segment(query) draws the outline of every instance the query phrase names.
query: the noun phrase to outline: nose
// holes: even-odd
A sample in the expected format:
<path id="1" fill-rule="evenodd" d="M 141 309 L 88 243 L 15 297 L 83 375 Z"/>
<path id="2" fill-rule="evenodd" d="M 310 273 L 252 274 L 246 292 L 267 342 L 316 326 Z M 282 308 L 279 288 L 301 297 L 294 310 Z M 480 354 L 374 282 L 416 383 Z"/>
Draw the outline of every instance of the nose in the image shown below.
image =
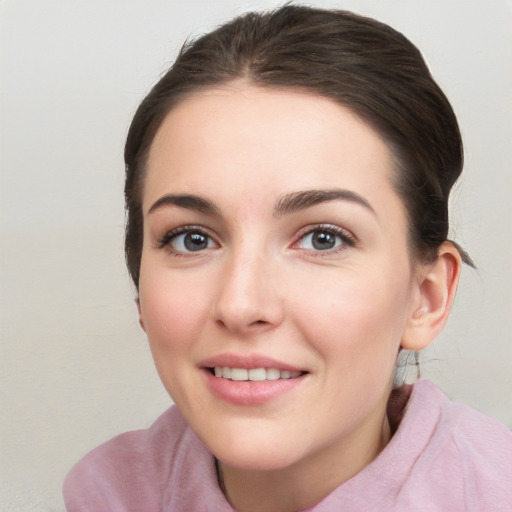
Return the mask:
<path id="1" fill-rule="evenodd" d="M 234 253 L 224 261 L 218 287 L 218 293 L 213 311 L 215 321 L 220 327 L 238 335 L 244 336 L 253 333 L 265 331 L 278 326 L 284 318 L 283 302 L 280 295 L 276 265 L 264 254 L 258 254 L 256 250 L 248 248 Z"/>

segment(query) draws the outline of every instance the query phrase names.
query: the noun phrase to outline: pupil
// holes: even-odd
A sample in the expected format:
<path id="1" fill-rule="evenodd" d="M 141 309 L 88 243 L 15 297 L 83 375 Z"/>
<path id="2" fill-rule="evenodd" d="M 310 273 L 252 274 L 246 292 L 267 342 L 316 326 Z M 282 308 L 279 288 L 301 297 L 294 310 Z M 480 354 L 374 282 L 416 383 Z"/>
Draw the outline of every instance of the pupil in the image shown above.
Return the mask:
<path id="1" fill-rule="evenodd" d="M 207 237 L 200 233 L 189 233 L 185 236 L 184 243 L 185 247 L 190 251 L 198 251 L 207 248 Z"/>
<path id="2" fill-rule="evenodd" d="M 335 236 L 328 232 L 316 232 L 313 236 L 312 241 L 314 248 L 318 250 L 323 250 L 332 249 L 335 244 Z"/>

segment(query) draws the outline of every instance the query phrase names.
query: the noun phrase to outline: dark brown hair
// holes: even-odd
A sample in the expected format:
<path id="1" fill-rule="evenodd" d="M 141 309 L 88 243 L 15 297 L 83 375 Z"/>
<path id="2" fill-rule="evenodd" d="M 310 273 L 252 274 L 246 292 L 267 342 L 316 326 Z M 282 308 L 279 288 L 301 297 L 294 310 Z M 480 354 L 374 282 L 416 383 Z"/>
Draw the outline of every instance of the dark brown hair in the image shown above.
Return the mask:
<path id="1" fill-rule="evenodd" d="M 262 87 L 279 88 L 296 88 L 323 96 L 349 108 L 379 133 L 388 145 L 395 159 L 396 171 L 394 185 L 405 204 L 409 222 L 410 244 L 415 257 L 428 261 L 435 260 L 438 248 L 448 237 L 448 199 L 451 188 L 461 172 L 463 160 L 462 143 L 456 117 L 446 97 L 433 79 L 418 49 L 400 33 L 380 22 L 345 11 L 328 10 L 288 4 L 273 11 L 261 13 L 247 13 L 184 45 L 173 65 L 142 101 L 131 124 L 125 148 L 126 177 L 125 192 L 127 215 L 125 246 L 127 265 L 134 283 L 138 287 L 143 238 L 142 193 L 147 155 L 155 134 L 166 115 L 179 101 L 196 92 L 238 80 Z M 469 257 L 460 249 L 463 260 L 471 264 Z"/>

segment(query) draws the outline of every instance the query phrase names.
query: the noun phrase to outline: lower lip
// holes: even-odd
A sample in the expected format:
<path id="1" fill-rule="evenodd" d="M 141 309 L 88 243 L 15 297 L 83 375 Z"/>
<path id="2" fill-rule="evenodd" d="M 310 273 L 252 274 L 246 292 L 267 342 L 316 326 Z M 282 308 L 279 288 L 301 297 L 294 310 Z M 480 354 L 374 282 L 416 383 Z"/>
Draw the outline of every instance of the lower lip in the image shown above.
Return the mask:
<path id="1" fill-rule="evenodd" d="M 235 381 L 215 376 L 208 370 L 204 368 L 203 373 L 205 374 L 208 386 L 212 393 L 224 401 L 237 405 L 259 405 L 264 404 L 294 389 L 302 383 L 307 374 L 302 375 L 296 378 L 271 380 L 267 381 Z"/>

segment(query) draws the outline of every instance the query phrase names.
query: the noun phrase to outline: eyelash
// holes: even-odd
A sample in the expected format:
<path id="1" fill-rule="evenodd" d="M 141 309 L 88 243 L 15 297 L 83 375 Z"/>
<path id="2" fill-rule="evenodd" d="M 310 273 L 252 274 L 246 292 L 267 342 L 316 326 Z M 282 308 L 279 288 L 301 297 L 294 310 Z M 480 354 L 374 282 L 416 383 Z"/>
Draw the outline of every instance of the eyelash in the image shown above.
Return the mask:
<path id="1" fill-rule="evenodd" d="M 194 255 L 194 251 L 186 252 L 177 250 L 172 247 L 171 242 L 178 236 L 183 234 L 192 233 L 200 234 L 212 240 L 214 240 L 207 230 L 199 226 L 191 225 L 185 225 L 169 231 L 157 240 L 156 245 L 157 249 L 162 249 L 166 248 L 169 253 L 174 256 L 187 256 Z M 199 255 L 203 251 L 197 251 Z"/>
<path id="2" fill-rule="evenodd" d="M 353 247 L 357 245 L 357 239 L 347 230 L 338 226 L 327 224 L 319 224 L 321 225 L 309 226 L 300 231 L 297 241 L 292 246 L 299 245 L 307 236 L 317 232 L 332 234 L 340 239 L 342 243 L 338 246 L 331 249 L 319 250 L 301 249 L 317 257 L 327 254 L 332 254 L 346 249 L 346 247 Z M 179 235 L 190 233 L 198 233 L 216 242 L 207 230 L 199 226 L 191 225 L 185 225 L 169 231 L 159 238 L 155 244 L 158 249 L 162 249 L 166 248 L 169 253 L 174 256 L 189 256 L 194 255 L 194 251 L 186 252 L 177 250 L 172 247 L 171 242 Z M 197 255 L 203 253 L 203 250 L 199 250 Z"/>
<path id="3" fill-rule="evenodd" d="M 297 242 L 293 245 L 298 245 L 304 240 L 306 236 L 314 234 L 315 232 L 326 233 L 339 237 L 342 243 L 338 246 L 331 249 L 321 250 L 316 250 L 302 249 L 309 253 L 314 257 L 320 257 L 327 254 L 334 254 L 344 250 L 348 247 L 355 247 L 357 244 L 357 238 L 347 230 L 338 226 L 329 224 L 318 224 L 320 225 L 309 226 L 303 229 L 299 234 Z"/>

